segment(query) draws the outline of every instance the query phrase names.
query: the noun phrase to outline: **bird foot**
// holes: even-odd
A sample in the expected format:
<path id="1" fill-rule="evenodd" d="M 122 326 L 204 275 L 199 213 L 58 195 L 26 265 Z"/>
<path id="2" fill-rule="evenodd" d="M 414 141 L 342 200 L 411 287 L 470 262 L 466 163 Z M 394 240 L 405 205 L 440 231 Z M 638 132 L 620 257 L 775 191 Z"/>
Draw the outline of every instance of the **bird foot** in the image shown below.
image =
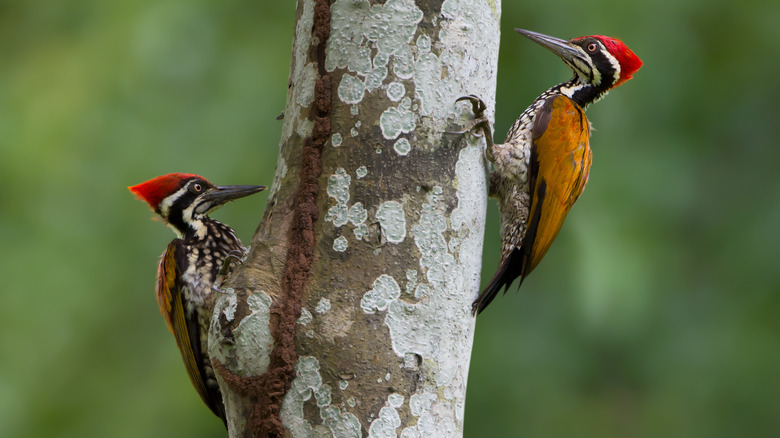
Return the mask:
<path id="1" fill-rule="evenodd" d="M 486 106 L 484 102 L 477 96 L 472 94 L 473 95 L 463 96 L 457 99 L 456 98 L 456 103 L 462 101 L 469 101 L 472 105 L 472 110 L 476 118 L 480 118 L 484 116 L 484 111 L 486 110 Z"/>
<path id="2" fill-rule="evenodd" d="M 234 250 L 227 254 L 219 271 L 216 277 L 215 282 L 212 286 L 212 290 L 224 294 L 230 293 L 221 289 L 222 284 L 226 278 L 230 271 L 230 266 L 232 262 L 236 262 L 242 265 L 244 265 L 245 255 L 242 251 Z"/>
<path id="3" fill-rule="evenodd" d="M 487 145 L 486 152 L 488 160 L 493 162 L 493 143 L 491 123 L 485 115 L 486 105 L 480 98 L 475 95 L 469 95 L 458 98 L 455 102 L 467 101 L 471 103 L 474 117 L 461 131 L 446 131 L 451 134 L 463 134 L 470 133 L 476 137 L 485 137 Z"/>

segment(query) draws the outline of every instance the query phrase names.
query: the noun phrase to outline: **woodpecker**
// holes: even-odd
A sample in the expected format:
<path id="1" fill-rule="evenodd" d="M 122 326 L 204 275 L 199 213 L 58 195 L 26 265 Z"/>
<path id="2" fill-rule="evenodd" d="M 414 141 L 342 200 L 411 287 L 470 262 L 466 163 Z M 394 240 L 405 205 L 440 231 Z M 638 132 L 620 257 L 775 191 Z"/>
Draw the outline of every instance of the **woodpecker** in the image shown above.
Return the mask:
<path id="1" fill-rule="evenodd" d="M 209 213 L 228 202 L 264 190 L 265 186 L 250 185 L 216 186 L 201 176 L 183 173 L 170 173 L 127 188 L 150 206 L 179 237 L 171 241 L 162 255 L 158 268 L 156 284 L 156 296 L 163 318 L 175 338 L 192 383 L 205 403 L 227 426 L 222 398 L 208 354 L 207 339 L 211 316 L 205 303 L 219 277 L 228 273 L 220 271 L 229 255 L 244 254 L 245 248 L 231 228 L 209 217 Z"/>
<path id="2" fill-rule="evenodd" d="M 487 139 L 486 157 L 495 166 L 491 176 L 491 196 L 498 198 L 500 212 L 502 246 L 499 267 L 487 286 L 472 304 L 472 312 L 477 315 L 488 306 L 502 288 L 506 291 L 519 276 L 519 285 L 541 260 L 557 235 L 569 210 L 581 194 L 588 179 L 592 156 L 589 144 L 590 124 L 584 113 L 586 107 L 603 97 L 610 90 L 629 80 L 642 65 L 642 61 L 621 41 L 605 36 L 595 35 L 565 40 L 522 29 L 514 30 L 555 53 L 574 72 L 571 80 L 554 86 L 543 93 L 524 111 L 511 127 L 503 144 L 493 144 L 491 124 L 484 114 L 485 104 L 476 96 L 465 96 L 457 100 L 471 102 L 475 117 L 461 133 L 472 132 Z"/>

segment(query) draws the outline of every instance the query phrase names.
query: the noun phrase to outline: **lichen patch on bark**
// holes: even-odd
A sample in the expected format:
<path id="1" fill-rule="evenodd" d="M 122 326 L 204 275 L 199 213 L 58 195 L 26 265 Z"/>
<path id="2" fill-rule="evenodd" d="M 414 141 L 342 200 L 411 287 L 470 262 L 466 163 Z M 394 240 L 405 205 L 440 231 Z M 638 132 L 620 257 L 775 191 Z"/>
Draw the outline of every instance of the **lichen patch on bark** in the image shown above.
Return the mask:
<path id="1" fill-rule="evenodd" d="M 402 243 L 406 236 L 406 221 L 402 203 L 392 200 L 381 203 L 377 210 L 376 217 L 381 227 L 382 235 L 388 242 L 396 244 Z"/>
<path id="2" fill-rule="evenodd" d="M 331 389 L 328 385 L 324 384 L 320 372 L 320 364 L 316 357 L 310 356 L 301 356 L 296 364 L 296 370 L 297 374 L 283 403 L 282 410 L 282 416 L 288 429 L 294 438 L 309 438 L 313 436 L 328 436 L 350 438 L 361 438 L 361 426 L 359 420 L 353 414 L 332 405 Z M 322 424 L 313 426 L 304 419 L 304 404 L 309 401 L 314 397 L 316 405 L 319 409 Z"/>

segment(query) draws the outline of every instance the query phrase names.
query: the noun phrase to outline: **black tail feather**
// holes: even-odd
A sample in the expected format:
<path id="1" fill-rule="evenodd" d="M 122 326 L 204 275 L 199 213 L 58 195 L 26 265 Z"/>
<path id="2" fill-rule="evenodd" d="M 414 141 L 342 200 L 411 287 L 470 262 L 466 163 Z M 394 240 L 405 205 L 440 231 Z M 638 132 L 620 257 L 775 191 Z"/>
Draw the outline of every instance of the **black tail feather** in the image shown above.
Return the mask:
<path id="1" fill-rule="evenodd" d="M 523 255 L 521 251 L 515 249 L 509 253 L 509 255 L 502 260 L 496 272 L 485 289 L 479 295 L 472 305 L 472 312 L 475 316 L 481 313 L 495 298 L 503 287 L 505 294 L 512 282 L 522 273 Z"/>

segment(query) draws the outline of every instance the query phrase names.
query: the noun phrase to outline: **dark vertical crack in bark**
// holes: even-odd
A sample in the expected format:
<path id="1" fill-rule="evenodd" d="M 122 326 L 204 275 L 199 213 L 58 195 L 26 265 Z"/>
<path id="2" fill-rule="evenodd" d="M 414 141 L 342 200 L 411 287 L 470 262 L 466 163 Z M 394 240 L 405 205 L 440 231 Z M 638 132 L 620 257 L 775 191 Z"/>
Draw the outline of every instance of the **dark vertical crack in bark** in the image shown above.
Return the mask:
<path id="1" fill-rule="evenodd" d="M 282 401 L 295 375 L 295 365 L 297 354 L 295 342 L 296 322 L 300 316 L 302 298 L 313 262 L 316 239 L 314 230 L 319 214 L 317 203 L 319 191 L 319 180 L 322 170 L 322 149 L 330 135 L 331 83 L 324 66 L 326 44 L 330 31 L 330 8 L 327 0 L 315 0 L 315 9 L 312 31 L 317 38 L 316 55 L 319 77 L 315 84 L 315 106 L 310 113 L 314 120 L 314 128 L 309 138 L 305 139 L 302 151 L 300 181 L 295 200 L 292 226 L 289 232 L 289 247 L 281 287 L 282 294 L 271 306 L 271 331 L 274 341 L 268 372 L 259 378 L 254 407 L 250 415 L 248 427 L 256 437 L 281 437 L 285 431 L 281 416 Z"/>
<path id="2" fill-rule="evenodd" d="M 318 40 L 309 55 L 317 62 L 319 77 L 315 83 L 315 102 L 309 116 L 314 122 L 312 134 L 304 140 L 301 159 L 300 183 L 295 196 L 291 225 L 288 236 L 288 251 L 280 287 L 282 293 L 270 306 L 270 328 L 274 343 L 271 353 L 268 371 L 260 376 L 243 377 L 234 374 L 217 360 L 211 361 L 225 383 L 238 393 L 252 401 L 252 407 L 247 423 L 247 430 L 252 436 L 260 438 L 281 438 L 285 432 L 281 416 L 282 401 L 295 377 L 295 363 L 298 357 L 295 342 L 296 324 L 301 312 L 303 296 L 313 262 L 315 249 L 315 225 L 319 215 L 317 200 L 319 192 L 319 181 L 322 171 L 322 149 L 331 133 L 331 80 L 325 69 L 325 50 L 330 31 L 330 8 L 328 0 L 315 0 L 312 32 Z"/>

